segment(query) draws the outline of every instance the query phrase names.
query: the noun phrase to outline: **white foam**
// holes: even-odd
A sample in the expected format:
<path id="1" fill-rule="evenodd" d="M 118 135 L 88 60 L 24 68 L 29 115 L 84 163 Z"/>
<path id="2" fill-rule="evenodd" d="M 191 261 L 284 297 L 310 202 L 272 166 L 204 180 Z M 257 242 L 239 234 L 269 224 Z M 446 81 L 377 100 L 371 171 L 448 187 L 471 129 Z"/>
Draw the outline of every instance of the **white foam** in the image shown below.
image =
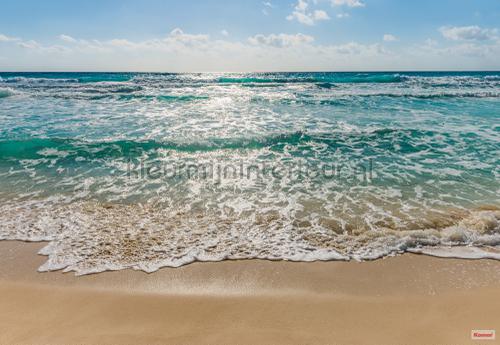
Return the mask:
<path id="1" fill-rule="evenodd" d="M 421 248 L 409 249 L 408 252 L 444 258 L 450 258 L 473 259 L 489 259 L 500 260 L 500 248 L 490 247 L 482 247 L 460 246 L 455 247 L 433 247 Z"/>
<path id="2" fill-rule="evenodd" d="M 472 211 L 454 225 L 440 229 L 410 230 L 398 230 L 382 228 L 366 229 L 358 233 L 336 233 L 330 229 L 328 224 L 314 221 L 308 225 L 300 225 L 289 218 L 293 209 L 282 209 L 280 213 L 275 209 L 250 210 L 246 207 L 230 210 L 228 205 L 224 206 L 225 212 L 212 214 L 192 210 L 171 210 L 138 205 L 117 205 L 81 202 L 64 205 L 58 198 L 41 205 L 31 201 L 0 208 L 0 239 L 32 241 L 50 241 L 39 253 L 47 256 L 47 262 L 40 267 L 39 271 L 51 271 L 55 270 L 74 271 L 77 275 L 129 268 L 152 273 L 162 267 L 177 267 L 197 261 L 218 261 L 232 259 L 256 259 L 302 261 L 359 260 L 371 260 L 407 252 L 447 257 L 500 259 L 500 250 L 495 249 L 500 243 L 499 211 Z"/>

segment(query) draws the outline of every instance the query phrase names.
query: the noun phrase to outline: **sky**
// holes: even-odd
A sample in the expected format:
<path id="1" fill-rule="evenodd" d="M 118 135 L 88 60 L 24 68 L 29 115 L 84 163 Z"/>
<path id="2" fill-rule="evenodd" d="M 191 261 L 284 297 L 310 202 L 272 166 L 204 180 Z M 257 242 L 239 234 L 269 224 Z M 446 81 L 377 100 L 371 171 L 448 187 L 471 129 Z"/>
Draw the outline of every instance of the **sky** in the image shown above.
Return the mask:
<path id="1" fill-rule="evenodd" d="M 134 71 L 191 72 L 303 71 L 500 70 L 500 0 L 273 0 L 72 0 L 0 0 L 0 71 Z"/>

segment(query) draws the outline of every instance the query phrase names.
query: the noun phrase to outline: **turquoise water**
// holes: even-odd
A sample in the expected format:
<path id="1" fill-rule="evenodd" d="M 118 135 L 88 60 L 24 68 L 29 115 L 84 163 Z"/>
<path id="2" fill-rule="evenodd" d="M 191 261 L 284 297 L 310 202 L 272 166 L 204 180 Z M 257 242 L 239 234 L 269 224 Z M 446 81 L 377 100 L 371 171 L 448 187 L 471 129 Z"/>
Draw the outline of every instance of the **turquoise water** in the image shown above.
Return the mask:
<path id="1" fill-rule="evenodd" d="M 197 260 L 206 261 L 239 258 L 289 259 L 302 261 L 325 260 L 373 259 L 408 251 L 471 257 L 495 257 L 500 240 L 499 212 L 500 110 L 500 72 L 471 72 L 381 73 L 152 74 L 148 73 L 0 73 L 0 239 L 51 240 L 43 252 L 50 257 L 41 270 L 65 268 L 81 274 L 130 267 L 150 271 L 165 266 L 177 266 Z"/>

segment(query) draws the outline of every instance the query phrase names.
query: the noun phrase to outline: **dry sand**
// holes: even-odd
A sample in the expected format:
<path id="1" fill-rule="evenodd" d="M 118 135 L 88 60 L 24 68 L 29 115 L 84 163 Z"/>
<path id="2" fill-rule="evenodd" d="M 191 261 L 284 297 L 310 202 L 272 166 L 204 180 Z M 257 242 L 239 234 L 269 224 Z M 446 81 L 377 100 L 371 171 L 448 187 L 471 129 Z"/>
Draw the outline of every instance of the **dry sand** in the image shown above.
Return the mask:
<path id="1" fill-rule="evenodd" d="M 0 344 L 268 344 L 494 344 L 498 341 L 473 341 L 470 334 L 473 329 L 500 330 L 500 262 L 488 260 L 476 261 L 434 258 L 415 255 L 407 255 L 370 262 L 330 262 L 300 263 L 257 261 L 230 261 L 214 263 L 198 263 L 175 269 L 163 269 L 151 275 L 130 270 L 79 277 L 59 272 L 37 273 L 36 269 L 45 259 L 35 253 L 44 245 L 15 242 L 0 242 Z"/>

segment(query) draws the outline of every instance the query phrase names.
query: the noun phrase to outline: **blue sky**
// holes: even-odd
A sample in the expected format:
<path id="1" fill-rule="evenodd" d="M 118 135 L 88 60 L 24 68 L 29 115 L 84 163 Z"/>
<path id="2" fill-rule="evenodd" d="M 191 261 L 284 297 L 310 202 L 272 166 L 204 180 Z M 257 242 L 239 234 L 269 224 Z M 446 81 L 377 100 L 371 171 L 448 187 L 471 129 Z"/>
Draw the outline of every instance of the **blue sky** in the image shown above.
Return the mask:
<path id="1" fill-rule="evenodd" d="M 500 0 L 437 0 L 433 1 L 359 0 L 226 0 L 162 0 L 92 0 L 70 1 L 0 0 L 3 15 L 0 24 L 0 70 L 104 70 L 193 71 L 315 70 L 373 70 L 500 69 Z"/>

